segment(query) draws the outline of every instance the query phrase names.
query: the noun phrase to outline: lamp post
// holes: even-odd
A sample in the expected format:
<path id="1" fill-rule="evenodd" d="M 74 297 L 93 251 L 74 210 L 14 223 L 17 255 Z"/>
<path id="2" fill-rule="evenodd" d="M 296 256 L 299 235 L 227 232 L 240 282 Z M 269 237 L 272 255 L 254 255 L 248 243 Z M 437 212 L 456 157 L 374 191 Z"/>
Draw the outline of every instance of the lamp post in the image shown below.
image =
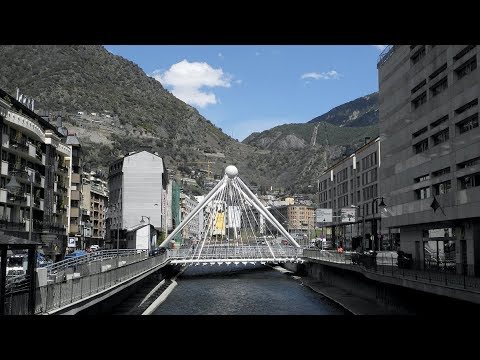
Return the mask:
<path id="1" fill-rule="evenodd" d="M 377 203 L 379 208 L 385 208 L 386 206 L 383 195 L 379 197 L 377 197 L 372 200 L 372 213 L 373 219 L 372 226 L 374 222 L 375 223 L 374 244 L 373 246 L 375 247 L 375 243 L 377 239 L 378 241 L 378 250 L 381 250 L 381 237 L 380 239 L 381 233 L 381 212 L 380 210 L 379 225 L 379 229 L 380 235 L 379 237 L 378 232 L 376 228 L 376 221 L 374 215 L 374 203 Z M 381 201 L 378 205 L 378 200 L 380 200 L 381 198 Z"/>
<path id="2" fill-rule="evenodd" d="M 28 174 L 28 172 L 23 170 L 13 170 L 11 173 L 12 175 L 10 180 L 6 187 L 7 190 L 15 195 L 19 193 L 22 187 L 16 180 L 14 174 L 17 173 L 25 173 L 28 175 L 30 183 L 30 195 L 29 218 L 29 228 L 28 239 L 30 242 L 32 238 L 33 218 L 32 214 L 33 212 L 33 203 L 34 199 L 33 192 L 33 186 L 34 176 L 37 171 L 32 169 L 32 174 Z"/>

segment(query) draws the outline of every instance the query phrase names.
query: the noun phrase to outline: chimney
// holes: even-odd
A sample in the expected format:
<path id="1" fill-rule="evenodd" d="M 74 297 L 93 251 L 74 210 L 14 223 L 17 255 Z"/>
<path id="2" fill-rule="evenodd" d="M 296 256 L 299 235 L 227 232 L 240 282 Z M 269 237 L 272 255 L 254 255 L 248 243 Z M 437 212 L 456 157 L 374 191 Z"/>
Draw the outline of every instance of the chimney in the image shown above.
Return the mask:
<path id="1" fill-rule="evenodd" d="M 365 137 L 365 141 L 364 144 L 367 144 L 369 142 L 371 138 L 369 137 Z"/>

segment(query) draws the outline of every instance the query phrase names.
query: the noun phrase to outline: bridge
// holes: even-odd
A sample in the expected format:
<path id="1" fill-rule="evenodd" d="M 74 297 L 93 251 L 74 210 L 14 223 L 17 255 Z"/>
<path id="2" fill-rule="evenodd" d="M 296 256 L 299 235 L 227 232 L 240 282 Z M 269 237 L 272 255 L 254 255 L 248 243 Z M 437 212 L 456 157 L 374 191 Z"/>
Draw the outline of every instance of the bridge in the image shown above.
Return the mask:
<path id="1" fill-rule="evenodd" d="M 186 217 L 162 243 L 161 247 L 168 248 L 175 236 L 191 223 L 196 216 L 202 211 L 205 219 L 203 228 L 198 238 L 184 243 L 179 250 L 168 251 L 172 264 L 192 264 L 196 265 L 210 263 L 226 264 L 284 262 L 300 262 L 301 250 L 299 245 L 262 203 L 258 199 L 245 184 L 238 175 L 238 170 L 233 164 L 226 167 L 224 177 Z M 277 234 L 281 234 L 284 238 L 279 238 Z"/>

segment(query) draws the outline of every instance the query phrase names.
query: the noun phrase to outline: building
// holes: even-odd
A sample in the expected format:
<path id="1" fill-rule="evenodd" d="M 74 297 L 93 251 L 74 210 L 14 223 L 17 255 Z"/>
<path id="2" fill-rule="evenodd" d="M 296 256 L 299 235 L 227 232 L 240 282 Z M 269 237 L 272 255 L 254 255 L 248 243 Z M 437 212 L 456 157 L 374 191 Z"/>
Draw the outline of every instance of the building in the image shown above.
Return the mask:
<path id="1" fill-rule="evenodd" d="M 289 205 L 277 207 L 270 208 L 270 212 L 283 226 L 288 232 L 299 233 L 305 233 L 305 234 L 313 232 L 315 228 L 314 213 L 314 207 L 302 205 Z"/>
<path id="2" fill-rule="evenodd" d="M 325 170 L 319 178 L 319 208 L 332 209 L 332 222 L 318 222 L 317 226 L 321 228 L 328 228 L 322 230 L 324 234 L 330 234 L 334 243 L 340 245 L 340 241 L 348 249 L 356 249 L 360 246 L 364 249 L 372 249 L 375 245 L 378 250 L 378 240 L 375 244 L 375 236 L 372 240 L 372 235 L 379 233 L 380 219 L 378 208 L 378 169 L 380 165 L 381 142 L 379 137 L 373 140 L 366 138 L 365 143 L 352 154 L 342 159 Z M 346 215 L 351 214 L 350 219 Z M 342 220 L 342 212 L 344 215 Z"/>
<path id="3" fill-rule="evenodd" d="M 32 106 L 28 107 L 19 101 L 0 89 L 0 109 L 1 145 L 0 149 L 1 165 L 0 200 L 0 227 L 6 234 L 24 238 L 28 238 L 29 230 L 32 222 L 32 240 L 42 242 L 42 251 L 45 255 L 53 260 L 60 260 L 65 253 L 67 244 L 67 227 L 68 219 L 67 208 L 70 184 L 71 149 L 66 143 L 66 138 L 55 125 L 33 112 L 33 100 L 29 102 Z M 9 192 L 7 184 L 19 184 L 18 192 L 14 193 Z M 33 175 L 33 198 L 31 197 L 29 175 Z M 29 210 L 32 201 L 32 221 L 30 221 Z"/>
<path id="4" fill-rule="evenodd" d="M 389 216 L 383 219 L 383 231 L 389 231 L 399 237 L 400 249 L 413 255 L 414 260 L 423 268 L 435 267 L 472 275 L 480 275 L 480 129 L 478 119 L 478 103 L 480 92 L 480 74 L 477 68 L 479 49 L 476 45 L 405 45 L 388 47 L 381 55 L 378 65 L 379 81 L 379 108 L 380 132 L 386 140 L 382 143 L 381 192 L 388 207 Z"/>
<path id="5" fill-rule="evenodd" d="M 203 211 L 200 211 L 198 215 L 193 218 L 182 230 L 182 237 L 185 239 L 191 238 L 199 239 L 203 233 L 204 221 Z M 184 193 L 180 193 L 180 201 L 181 215 L 181 219 L 183 219 L 197 206 L 199 202 L 194 198 L 189 196 Z"/>
<path id="6" fill-rule="evenodd" d="M 162 231 L 164 222 L 162 218 L 162 208 L 165 199 L 164 194 L 166 190 L 168 181 L 168 175 L 162 158 L 147 151 L 131 152 L 110 165 L 108 178 L 109 196 L 107 231 L 110 246 L 116 248 L 116 238 L 119 237 L 120 247 L 124 248 L 127 246 L 126 239 L 126 230 L 139 224 L 143 217 L 148 217 L 150 222 L 158 232 Z"/>
<path id="7" fill-rule="evenodd" d="M 68 210 L 68 233 L 69 239 L 73 240 L 74 238 L 76 244 L 76 248 L 82 249 L 86 249 L 84 238 L 84 230 L 86 219 L 81 207 L 82 201 L 82 190 L 81 175 L 83 171 L 82 154 L 82 149 L 79 141 L 75 134 L 69 134 L 67 135 L 66 144 L 71 148 L 70 187 L 69 185 L 70 193 L 70 200 Z"/>
<path id="8" fill-rule="evenodd" d="M 86 218 L 84 229 L 85 245 L 87 247 L 91 245 L 96 244 L 103 248 L 104 244 L 106 232 L 106 214 L 108 202 L 108 184 L 104 177 L 92 171 L 89 173 L 83 171 L 82 178 L 82 212 L 85 214 Z"/>
<path id="9" fill-rule="evenodd" d="M 134 249 L 144 249 L 150 251 L 156 246 L 157 242 L 157 237 L 158 233 L 153 225 L 146 223 L 147 224 L 141 223 L 140 224 L 130 228 L 126 229 L 127 248 Z"/>

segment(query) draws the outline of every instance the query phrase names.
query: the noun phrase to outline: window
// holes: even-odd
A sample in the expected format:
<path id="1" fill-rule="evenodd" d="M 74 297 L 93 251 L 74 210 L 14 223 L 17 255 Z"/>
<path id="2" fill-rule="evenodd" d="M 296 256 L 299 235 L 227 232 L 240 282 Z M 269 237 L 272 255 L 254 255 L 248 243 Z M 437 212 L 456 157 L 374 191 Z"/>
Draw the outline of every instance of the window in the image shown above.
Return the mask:
<path id="1" fill-rule="evenodd" d="M 425 187 L 423 188 L 422 188 L 415 190 L 415 195 L 416 199 L 422 199 L 429 198 L 431 195 L 430 187 Z"/>
<path id="2" fill-rule="evenodd" d="M 415 138 L 421 135 L 426 132 L 427 132 L 428 128 L 429 127 L 425 127 L 412 134 L 412 138 Z"/>
<path id="3" fill-rule="evenodd" d="M 417 109 L 419 107 L 427 101 L 426 91 L 424 91 L 424 92 L 413 100 L 411 101 L 413 109 Z"/>
<path id="4" fill-rule="evenodd" d="M 449 117 L 450 116 L 446 115 L 437 120 L 431 123 L 430 128 L 433 128 L 443 123 L 449 119 Z"/>
<path id="5" fill-rule="evenodd" d="M 424 175 L 423 175 L 416 178 L 414 180 L 416 183 L 428 180 L 430 179 L 430 175 L 428 174 Z"/>
<path id="6" fill-rule="evenodd" d="M 413 144 L 414 151 L 416 154 L 421 153 L 427 150 L 428 150 L 428 139 L 424 139 L 418 143 L 414 145 Z"/>
<path id="7" fill-rule="evenodd" d="M 448 88 L 448 83 L 446 75 L 445 77 L 438 82 L 430 88 L 430 89 L 432 96 L 435 96 L 443 92 L 444 90 Z"/>
<path id="8" fill-rule="evenodd" d="M 449 129 L 447 128 L 433 135 L 432 138 L 434 145 L 434 146 L 442 143 L 448 140 L 449 138 Z"/>
<path id="9" fill-rule="evenodd" d="M 462 78 L 477 68 L 476 55 L 474 56 L 468 60 L 462 65 L 456 69 L 455 70 L 456 76 L 457 74 L 457 79 L 461 79 Z"/>
<path id="10" fill-rule="evenodd" d="M 460 134 L 467 132 L 479 126 L 478 119 L 478 113 L 476 113 L 459 122 L 456 125 Z"/>
<path id="11" fill-rule="evenodd" d="M 477 105 L 478 103 L 478 99 L 475 99 L 463 105 L 455 110 L 456 115 L 458 115 Z"/>
<path id="12" fill-rule="evenodd" d="M 477 46 L 475 45 L 468 45 L 453 57 L 454 61 L 456 61 L 463 57 L 465 55 L 471 50 Z"/>
<path id="13" fill-rule="evenodd" d="M 413 88 L 412 87 L 411 94 L 413 94 L 424 86 L 426 85 L 426 79 L 423 80 Z"/>
<path id="14" fill-rule="evenodd" d="M 444 182 L 443 182 L 433 185 L 434 193 L 435 195 L 439 195 L 448 193 L 450 191 L 451 187 L 451 181 L 449 180 Z"/>
<path id="15" fill-rule="evenodd" d="M 415 54 L 411 56 L 411 61 L 412 65 L 416 64 L 417 63 L 424 57 L 426 52 L 425 50 L 425 46 L 422 46 L 419 50 L 415 52 Z"/>
<path id="16" fill-rule="evenodd" d="M 357 193 L 357 203 L 361 201 L 360 194 L 360 190 L 358 190 Z"/>
<path id="17" fill-rule="evenodd" d="M 466 168 L 469 167 L 476 165 L 480 163 L 480 157 L 476 157 L 476 158 L 471 159 L 467 161 L 462 162 L 462 163 L 457 164 L 457 168 L 460 169 Z"/>
<path id="18" fill-rule="evenodd" d="M 447 68 L 447 63 L 446 63 L 443 65 L 432 73 L 433 74 L 429 75 L 429 79 L 431 80 L 435 78 L 437 76 Z"/>
<path id="19" fill-rule="evenodd" d="M 432 176 L 435 177 L 437 177 L 445 174 L 450 173 L 450 167 L 448 167 L 432 172 Z"/>
<path id="20" fill-rule="evenodd" d="M 464 176 L 460 178 L 458 178 L 459 184 L 459 188 L 462 189 L 468 189 L 468 188 L 480 186 L 480 173 L 476 173 L 470 175 Z"/>

